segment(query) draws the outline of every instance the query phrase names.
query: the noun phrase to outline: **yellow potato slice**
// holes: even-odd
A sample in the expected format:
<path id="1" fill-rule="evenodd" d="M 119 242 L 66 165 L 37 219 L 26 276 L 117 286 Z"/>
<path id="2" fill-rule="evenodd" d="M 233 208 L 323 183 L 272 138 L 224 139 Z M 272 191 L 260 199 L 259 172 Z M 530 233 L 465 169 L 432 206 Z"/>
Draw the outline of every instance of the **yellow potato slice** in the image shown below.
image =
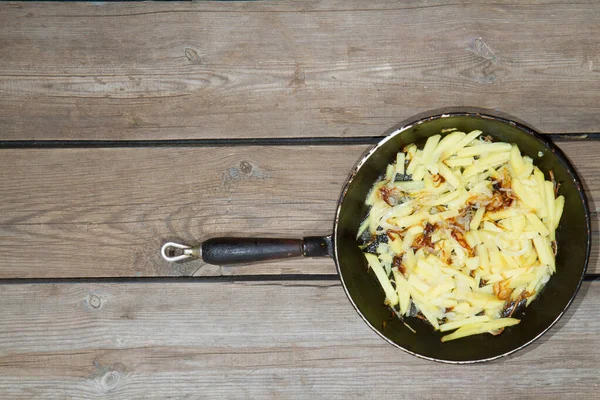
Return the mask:
<path id="1" fill-rule="evenodd" d="M 393 218 L 401 218 L 406 217 L 412 214 L 414 209 L 410 203 L 403 203 L 392 207 L 382 218 L 389 220 Z"/>
<path id="2" fill-rule="evenodd" d="M 561 195 L 556 198 L 555 203 L 555 216 L 553 221 L 554 225 L 554 230 L 558 229 L 558 226 L 561 219 L 564 207 L 565 202 L 565 198 Z"/>
<path id="3" fill-rule="evenodd" d="M 530 209 L 535 210 L 538 206 L 535 200 L 531 195 L 526 189 L 526 188 L 519 179 L 512 179 L 512 188 L 517 197 Z"/>
<path id="4" fill-rule="evenodd" d="M 408 248 L 405 252 L 403 257 L 403 261 L 406 268 L 413 271 L 416 265 L 416 260 L 415 256 L 414 251 L 412 248 Z"/>
<path id="5" fill-rule="evenodd" d="M 445 194 L 434 200 L 431 204 L 432 205 L 446 205 L 453 200 L 454 200 L 462 193 L 459 191 L 452 191 Z"/>
<path id="6" fill-rule="evenodd" d="M 444 164 L 451 168 L 459 167 L 468 166 L 472 165 L 474 162 L 474 158 L 472 157 L 463 157 L 461 158 L 448 158 L 443 161 Z"/>
<path id="7" fill-rule="evenodd" d="M 411 300 L 410 299 L 410 291 L 406 279 L 401 275 L 399 271 L 393 269 L 394 280 L 396 284 L 396 289 L 399 301 L 400 313 L 403 315 L 407 314 L 410 307 Z"/>
<path id="8" fill-rule="evenodd" d="M 429 220 L 431 216 L 428 212 L 419 212 L 412 215 L 395 219 L 395 224 L 399 227 L 403 228 L 410 227 L 419 223 L 425 220 Z"/>
<path id="9" fill-rule="evenodd" d="M 476 246 L 476 253 L 479 258 L 480 262 L 480 265 L 483 270 L 488 273 L 490 272 L 490 264 L 489 257 L 487 249 L 483 244 L 480 244 Z"/>
<path id="10" fill-rule="evenodd" d="M 395 306 L 399 302 L 398 296 L 396 292 L 391 284 L 389 279 L 385 271 L 378 258 L 374 255 L 370 253 L 365 253 L 365 256 L 370 267 L 373 271 L 385 293 L 387 299 L 390 305 Z"/>
<path id="11" fill-rule="evenodd" d="M 515 175 L 516 176 L 520 176 L 521 173 L 525 171 L 525 166 L 520 152 L 517 146 L 512 144 L 511 148 L 510 157 L 510 165 Z"/>
<path id="12" fill-rule="evenodd" d="M 404 192 L 411 192 L 423 189 L 425 185 L 425 183 L 421 181 L 422 182 L 408 181 L 402 181 L 400 182 L 396 182 L 395 181 L 394 186 Z"/>
<path id="13" fill-rule="evenodd" d="M 550 240 L 546 237 L 537 236 L 533 240 L 534 246 L 537 253 L 539 259 L 541 263 L 549 266 L 551 271 L 554 272 L 555 270 L 555 261 L 554 256 L 551 245 Z"/>
<path id="14" fill-rule="evenodd" d="M 405 164 L 406 158 L 405 153 L 401 152 L 397 153 L 396 164 L 395 170 L 396 174 L 404 175 L 405 173 Z"/>
<path id="15" fill-rule="evenodd" d="M 461 327 L 465 325 L 468 325 L 476 323 L 487 322 L 491 320 L 490 316 L 484 315 L 480 316 L 476 316 L 452 322 L 447 323 L 440 325 L 440 332 L 444 332 L 456 329 Z"/>
<path id="16" fill-rule="evenodd" d="M 417 150 L 411 155 L 411 159 L 407 167 L 406 172 L 407 174 L 412 175 L 414 172 L 417 166 L 421 164 L 421 160 L 422 150 Z"/>
<path id="17" fill-rule="evenodd" d="M 391 164 L 389 164 L 386 169 L 386 172 L 385 177 L 386 181 L 394 181 L 395 173 L 395 166 Z"/>
<path id="18" fill-rule="evenodd" d="M 365 202 L 365 204 L 370 206 L 374 205 L 377 200 L 379 199 L 380 194 L 380 190 L 384 185 L 385 187 L 385 182 L 381 181 L 383 182 L 380 182 L 375 185 L 374 186 L 369 193 Z"/>
<path id="19" fill-rule="evenodd" d="M 518 324 L 520 320 L 513 318 L 501 318 L 492 321 L 486 322 L 475 323 L 467 325 L 464 325 L 452 334 L 446 335 L 441 338 L 441 342 L 445 342 L 469 336 L 481 333 L 490 332 L 490 333 L 499 329 L 511 326 Z"/>
<path id="20" fill-rule="evenodd" d="M 511 145 L 508 143 L 497 142 L 495 143 L 484 143 L 473 146 L 463 148 L 456 153 L 458 157 L 462 157 L 477 156 L 481 157 L 489 153 L 496 152 L 511 152 Z"/>
<path id="21" fill-rule="evenodd" d="M 549 231 L 548 229 L 537 216 L 536 214 L 530 213 L 525 214 L 525 215 L 527 219 L 534 229 L 542 236 L 547 236 L 549 235 Z"/>
<path id="22" fill-rule="evenodd" d="M 547 208 L 545 205 L 547 204 L 545 188 L 544 187 L 544 182 L 545 180 L 544 175 L 539 168 L 535 167 L 534 166 L 533 175 L 536 182 L 536 191 L 540 196 L 541 204 L 545 206 L 538 209 L 538 214 L 541 219 L 547 216 Z"/>
<path id="23" fill-rule="evenodd" d="M 512 232 L 517 238 L 522 233 L 525 228 L 527 222 L 526 218 L 522 215 L 518 215 L 512 218 L 512 224 L 513 228 Z"/>
<path id="24" fill-rule="evenodd" d="M 545 191 L 547 210 L 547 226 L 550 232 L 550 239 L 553 240 L 555 239 L 554 229 L 555 225 L 554 219 L 556 214 L 555 211 L 555 206 L 554 187 L 552 183 L 553 182 L 545 181 Z"/>
<path id="25" fill-rule="evenodd" d="M 455 154 L 466 146 L 480 135 L 483 133 L 479 130 L 474 130 L 461 139 L 454 147 L 442 153 L 440 159 L 443 160 L 450 156 Z"/>
<path id="26" fill-rule="evenodd" d="M 415 289 L 416 289 L 422 293 L 425 293 L 431 290 L 431 287 L 421 279 L 417 276 L 415 274 L 411 274 L 408 278 L 408 282 L 409 286 Z"/>
<path id="27" fill-rule="evenodd" d="M 482 221 L 482 219 L 486 211 L 484 207 L 480 207 L 476 212 L 471 221 L 469 226 L 471 230 L 477 230 Z"/>
<path id="28" fill-rule="evenodd" d="M 443 153 L 445 155 L 448 151 L 454 148 L 466 135 L 464 132 L 456 131 L 447 135 L 441 139 L 433 153 L 431 161 L 433 163 L 440 161 L 445 161 L 442 157 Z"/>
<path id="29" fill-rule="evenodd" d="M 423 149 L 422 158 L 422 164 L 426 166 L 430 165 L 432 156 L 442 136 L 438 134 L 439 135 L 430 136 L 427 140 L 425 145 Z"/>
<path id="30" fill-rule="evenodd" d="M 412 177 L 413 181 L 419 182 L 422 181 L 427 171 L 425 166 L 423 165 L 418 165 L 415 169 L 413 175 L 412 173 Z"/>
<path id="31" fill-rule="evenodd" d="M 459 188 L 461 186 L 461 182 L 458 176 L 449 168 L 443 163 L 439 162 L 441 163 L 438 163 L 438 169 L 441 176 L 455 189 Z"/>
<path id="32" fill-rule="evenodd" d="M 403 244 L 403 243 L 402 239 L 398 236 L 397 236 L 389 243 L 390 249 L 396 254 L 400 254 L 404 253 Z"/>

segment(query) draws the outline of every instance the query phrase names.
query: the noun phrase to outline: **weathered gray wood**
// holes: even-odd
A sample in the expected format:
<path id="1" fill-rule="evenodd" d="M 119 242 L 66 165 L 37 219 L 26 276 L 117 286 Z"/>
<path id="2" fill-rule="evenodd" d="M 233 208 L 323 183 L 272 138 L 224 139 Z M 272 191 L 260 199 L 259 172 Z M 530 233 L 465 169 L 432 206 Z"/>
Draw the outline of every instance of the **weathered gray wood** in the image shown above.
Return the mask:
<path id="1" fill-rule="evenodd" d="M 99 276 L 138 276 L 191 275 L 200 267 L 199 262 L 171 265 L 161 259 L 158 251 L 162 242 L 176 238 L 191 243 L 216 236 L 253 235 L 298 237 L 330 233 L 338 196 L 351 168 L 366 146 L 318 147 L 246 147 L 169 149 L 23 150 L 2 152 L 0 160 L 0 199 L 0 245 L 3 255 L 0 269 L 2 277 Z M 304 260 L 221 269 L 210 266 L 197 274 L 246 273 L 320 273 L 333 271 L 333 263 Z"/>
<path id="2" fill-rule="evenodd" d="M 600 124 L 599 99 L 600 31 L 598 2 L 588 1 L 572 4 L 548 1 L 459 3 L 448 1 L 423 2 L 357 1 L 263 2 L 153 4 L 58 4 L 0 3 L 0 139 L 128 139 L 379 135 L 393 125 L 416 114 L 443 107 L 467 105 L 499 110 L 524 120 L 544 132 L 598 132 Z"/>
<path id="3" fill-rule="evenodd" d="M 325 0 L 317 1 L 84 4 L 0 3 L 0 140 L 45 139 L 130 139 L 304 137 L 380 135 L 393 125 L 416 114 L 451 105 L 472 105 L 506 112 L 545 132 L 599 132 L 600 5 L 590 0 L 571 5 L 547 1 L 490 2 Z M 337 398 L 501 398 L 595 398 L 600 384 L 600 282 L 587 283 L 564 319 L 535 345 L 509 358 L 480 366 L 447 366 L 419 360 L 389 346 L 366 327 L 350 305 L 337 281 L 287 281 L 225 282 L 207 279 L 196 283 L 146 283 L 0 284 L 0 399 Z M 295 260 L 220 268 L 195 262 L 172 266 L 159 259 L 158 247 L 166 239 L 199 240 L 222 235 L 299 236 L 329 233 L 338 196 L 350 169 L 367 146 L 243 147 L 0 151 L 0 279 L 25 278 L 273 274 L 334 274 L 333 260 Z M 600 273 L 598 234 L 600 187 L 596 141 L 560 143 L 583 176 L 593 212 L 594 247 L 589 272 Z"/>
<path id="4" fill-rule="evenodd" d="M 330 233 L 340 191 L 355 163 L 368 146 L 305 146 L 193 148 L 14 150 L 0 152 L 0 278 L 27 277 L 149 276 L 308 273 L 335 273 L 333 261 L 301 259 L 222 268 L 195 262 L 175 265 L 164 262 L 157 251 L 165 240 L 177 239 L 190 243 L 217 236 L 260 236 L 297 237 Z M 593 211 L 600 200 L 599 158 L 595 143 L 563 142 L 561 146 L 576 164 L 585 181 Z M 600 272 L 599 248 L 595 246 L 589 272 Z"/>
<path id="5" fill-rule="evenodd" d="M 506 359 L 480 365 L 450 366 L 421 360 L 395 349 L 376 336 L 355 313 L 338 282 L 282 282 L 171 284 L 90 284 L 1 286 L 0 385 L 1 397 L 13 399 L 38 398 L 50 399 L 247 398 L 431 398 L 447 399 L 482 398 L 594 398 L 600 383 L 598 368 L 600 361 L 600 284 L 584 284 L 582 292 L 563 320 L 536 344 Z"/>

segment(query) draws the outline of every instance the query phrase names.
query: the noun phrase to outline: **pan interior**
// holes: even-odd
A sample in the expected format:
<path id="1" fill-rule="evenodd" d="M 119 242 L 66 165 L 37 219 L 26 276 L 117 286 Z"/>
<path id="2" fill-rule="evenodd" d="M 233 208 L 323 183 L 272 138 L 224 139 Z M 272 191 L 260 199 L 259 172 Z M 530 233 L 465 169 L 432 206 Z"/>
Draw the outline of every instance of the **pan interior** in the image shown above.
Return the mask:
<path id="1" fill-rule="evenodd" d="M 562 314 L 578 290 L 586 268 L 589 254 L 589 212 L 577 178 L 569 165 L 561 160 L 560 152 L 553 146 L 540 139 L 525 128 L 501 119 L 475 114 L 460 114 L 427 119 L 395 133 L 383 140 L 373 152 L 365 159 L 349 182 L 343 194 L 334 231 L 336 260 L 340 276 L 351 301 L 359 313 L 380 335 L 401 348 L 416 355 L 441 361 L 456 362 L 483 361 L 507 354 L 529 343 L 548 329 Z M 395 318 L 383 325 L 384 321 L 390 320 L 390 310 L 383 305 L 384 294 L 373 276 L 367 272 L 366 262 L 357 245 L 356 236 L 360 222 L 368 211 L 364 201 L 372 185 L 385 170 L 386 166 L 395 160 L 396 153 L 408 144 L 424 142 L 428 136 L 438 134 L 443 128 L 456 128 L 467 133 L 478 128 L 498 141 L 516 143 L 523 154 L 531 157 L 549 180 L 549 170 L 554 172 L 555 178 L 560 184 L 560 192 L 565 198 L 565 208 L 557 233 L 558 254 L 556 260 L 557 270 L 539 296 L 526 310 L 520 324 L 506 329 L 500 336 L 486 334 L 473 336 L 441 344 L 441 334 L 416 318 L 407 318 L 408 322 L 418 333 L 413 333 Z"/>

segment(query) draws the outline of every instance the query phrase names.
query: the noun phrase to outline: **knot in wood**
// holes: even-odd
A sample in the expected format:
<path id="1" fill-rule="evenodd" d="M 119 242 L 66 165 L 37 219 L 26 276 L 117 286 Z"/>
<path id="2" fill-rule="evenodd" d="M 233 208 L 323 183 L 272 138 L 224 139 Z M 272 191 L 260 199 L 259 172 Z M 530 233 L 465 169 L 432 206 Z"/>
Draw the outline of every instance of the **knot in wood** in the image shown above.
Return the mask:
<path id="1" fill-rule="evenodd" d="M 89 296 L 88 303 L 91 307 L 96 309 L 100 308 L 101 304 L 101 297 L 95 294 L 92 294 Z"/>
<path id="2" fill-rule="evenodd" d="M 252 172 L 253 167 L 252 166 L 248 161 L 242 161 L 240 164 L 239 168 L 242 173 L 247 174 L 251 174 Z"/>
<path id="3" fill-rule="evenodd" d="M 101 385 L 104 390 L 109 391 L 114 389 L 118 386 L 121 376 L 120 372 L 113 370 L 111 370 L 104 374 L 101 379 L 100 382 Z"/>
<path id="4" fill-rule="evenodd" d="M 187 47 L 186 49 L 185 47 L 184 53 L 187 59 L 192 63 L 197 64 L 200 62 L 200 58 L 198 52 L 195 50 L 191 48 Z"/>

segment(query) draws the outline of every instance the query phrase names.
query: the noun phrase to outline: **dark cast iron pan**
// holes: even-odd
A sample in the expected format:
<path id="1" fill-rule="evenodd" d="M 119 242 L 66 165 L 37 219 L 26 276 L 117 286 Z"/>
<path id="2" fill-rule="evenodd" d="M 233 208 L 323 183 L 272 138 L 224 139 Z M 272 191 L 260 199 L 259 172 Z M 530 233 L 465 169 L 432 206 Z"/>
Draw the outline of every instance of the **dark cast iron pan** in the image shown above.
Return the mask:
<path id="1" fill-rule="evenodd" d="M 332 235 L 325 237 L 309 237 L 302 239 L 213 238 L 196 247 L 166 243 L 160 252 L 167 261 L 178 261 L 199 256 L 207 263 L 219 265 L 252 262 L 298 256 L 333 256 L 341 282 L 350 301 L 363 320 L 387 342 L 413 355 L 430 360 L 452 363 L 466 363 L 488 361 L 510 354 L 530 344 L 553 326 L 569 307 L 578 291 L 586 271 L 591 245 L 589 208 L 581 183 L 573 167 L 560 150 L 530 128 L 511 120 L 479 113 L 459 112 L 427 117 L 401 127 L 385 137 L 361 159 L 351 173 L 339 200 Z M 556 259 L 556 271 L 538 297 L 523 312 L 521 324 L 507 328 L 499 337 L 486 334 L 472 336 L 445 343 L 439 341 L 442 335 L 417 318 L 407 318 L 407 322 L 418 332 L 413 334 L 397 317 L 390 320 L 390 310 L 383 304 L 385 295 L 374 277 L 367 273 L 366 260 L 357 245 L 356 237 L 359 226 L 368 210 L 364 202 L 373 184 L 385 171 L 387 165 L 395 160 L 396 153 L 410 143 L 423 143 L 430 136 L 437 134 L 444 128 L 456 128 L 467 133 L 478 128 L 495 140 L 517 144 L 524 155 L 529 155 L 549 180 L 549 171 L 553 171 L 555 179 L 560 185 L 559 193 L 565 197 L 565 207 L 557 233 L 558 252 Z"/>

